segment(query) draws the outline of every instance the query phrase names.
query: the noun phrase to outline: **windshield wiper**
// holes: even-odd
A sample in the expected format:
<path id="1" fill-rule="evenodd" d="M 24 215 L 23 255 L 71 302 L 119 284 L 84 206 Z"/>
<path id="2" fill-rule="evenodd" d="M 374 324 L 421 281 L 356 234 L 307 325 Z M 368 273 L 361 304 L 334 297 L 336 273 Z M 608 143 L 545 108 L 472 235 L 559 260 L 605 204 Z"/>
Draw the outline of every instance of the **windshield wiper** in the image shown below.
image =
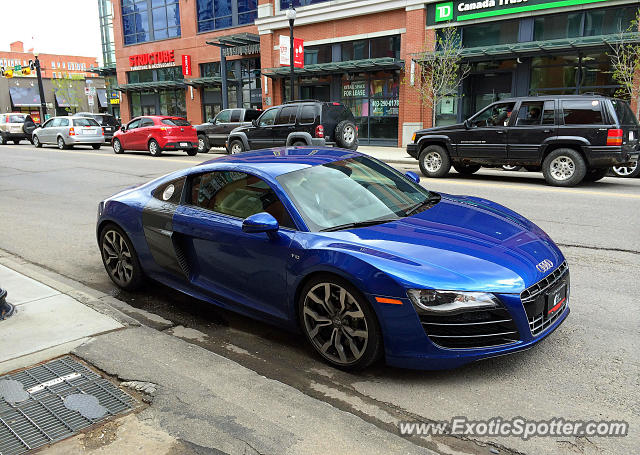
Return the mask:
<path id="1" fill-rule="evenodd" d="M 400 218 L 393 218 L 389 219 L 379 219 L 364 221 L 349 223 L 328 228 L 322 229 L 319 231 L 324 232 L 337 231 L 345 229 L 364 227 L 376 225 L 398 220 Z"/>
<path id="2" fill-rule="evenodd" d="M 405 211 L 405 216 L 409 216 L 416 212 L 420 209 L 426 205 L 433 205 L 437 203 L 441 200 L 441 196 L 439 194 L 435 193 L 434 194 L 428 197 L 428 198 L 412 207 Z"/>

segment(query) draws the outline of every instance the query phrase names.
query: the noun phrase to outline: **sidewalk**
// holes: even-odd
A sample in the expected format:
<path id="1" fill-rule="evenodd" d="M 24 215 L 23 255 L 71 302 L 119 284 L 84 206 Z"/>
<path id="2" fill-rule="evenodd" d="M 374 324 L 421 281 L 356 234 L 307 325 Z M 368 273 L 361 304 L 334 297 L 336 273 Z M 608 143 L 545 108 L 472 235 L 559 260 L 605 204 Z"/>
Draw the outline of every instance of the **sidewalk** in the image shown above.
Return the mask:
<path id="1" fill-rule="evenodd" d="M 416 159 L 407 154 L 406 148 L 404 148 L 373 146 L 359 146 L 357 151 L 372 156 L 384 162 L 395 164 L 402 164 L 417 165 L 418 163 Z"/>
<path id="2" fill-rule="evenodd" d="M 77 435 L 44 449 L 44 453 L 118 454 L 123 453 L 186 454 L 215 453 L 244 454 L 315 454 L 338 453 L 363 454 L 435 454 L 429 450 L 288 386 L 260 375 L 226 358 L 172 335 L 174 330 L 160 331 L 140 324 L 128 316 L 139 311 L 106 295 L 0 251 L 0 286 L 8 290 L 9 300 L 19 310 L 10 318 L 1 322 L 2 344 L 0 367 L 3 373 L 68 353 L 73 354 L 119 381 L 135 381 L 152 386 L 152 394 L 143 398 L 152 404 L 138 414 L 129 414 L 96 425 Z M 151 314 L 141 315 L 162 326 Z"/>

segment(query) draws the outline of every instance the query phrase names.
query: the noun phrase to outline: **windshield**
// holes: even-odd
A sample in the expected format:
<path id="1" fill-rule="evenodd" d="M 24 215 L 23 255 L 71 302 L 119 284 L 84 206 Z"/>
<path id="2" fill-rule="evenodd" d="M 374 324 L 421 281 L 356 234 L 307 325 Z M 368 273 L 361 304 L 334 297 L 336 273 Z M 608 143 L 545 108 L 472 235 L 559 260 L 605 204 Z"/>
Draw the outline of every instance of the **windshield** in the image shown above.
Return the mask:
<path id="1" fill-rule="evenodd" d="M 8 123 L 25 123 L 26 116 L 24 115 L 10 115 L 9 118 Z"/>
<path id="2" fill-rule="evenodd" d="M 396 220 L 409 215 L 428 202 L 433 200 L 437 195 L 414 183 L 392 168 L 366 157 L 357 157 L 308 168 L 281 175 L 277 179 L 289 196 L 307 225 L 311 231 L 332 230 L 342 227 L 347 228 L 368 222 Z"/>

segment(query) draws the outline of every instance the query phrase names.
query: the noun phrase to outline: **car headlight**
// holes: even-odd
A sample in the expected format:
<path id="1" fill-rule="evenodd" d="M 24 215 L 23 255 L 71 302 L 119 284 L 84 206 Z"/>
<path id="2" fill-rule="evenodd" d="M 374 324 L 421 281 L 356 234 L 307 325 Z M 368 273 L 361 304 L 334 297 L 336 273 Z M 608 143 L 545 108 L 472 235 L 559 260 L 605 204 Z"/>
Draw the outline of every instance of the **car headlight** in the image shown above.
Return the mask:
<path id="1" fill-rule="evenodd" d="M 410 299 L 416 308 L 420 311 L 443 314 L 449 314 L 472 310 L 498 308 L 500 304 L 496 297 L 492 294 L 480 292 L 464 292 L 423 289 L 410 289 L 407 292 Z"/>

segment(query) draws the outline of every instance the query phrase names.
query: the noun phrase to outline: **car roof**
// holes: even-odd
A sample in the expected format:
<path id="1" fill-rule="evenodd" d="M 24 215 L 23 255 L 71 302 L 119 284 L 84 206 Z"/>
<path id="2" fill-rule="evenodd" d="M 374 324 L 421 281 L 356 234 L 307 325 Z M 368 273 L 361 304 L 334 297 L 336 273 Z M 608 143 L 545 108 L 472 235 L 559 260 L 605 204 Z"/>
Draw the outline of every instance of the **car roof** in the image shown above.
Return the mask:
<path id="1" fill-rule="evenodd" d="M 548 95 L 532 96 L 514 97 L 501 99 L 495 102 L 496 103 L 511 102 L 535 100 L 550 100 L 561 99 L 584 100 L 588 100 L 593 98 L 604 99 L 608 99 L 612 98 L 603 95 L 597 94 L 581 94 L 579 95 Z"/>
<path id="2" fill-rule="evenodd" d="M 364 155 L 355 151 L 336 148 L 318 147 L 280 147 L 253 151 L 232 155 L 225 156 L 204 162 L 196 167 L 214 170 L 222 164 L 236 165 L 239 170 L 255 171 L 257 173 L 263 173 L 275 178 L 280 175 L 311 167 Z"/>

